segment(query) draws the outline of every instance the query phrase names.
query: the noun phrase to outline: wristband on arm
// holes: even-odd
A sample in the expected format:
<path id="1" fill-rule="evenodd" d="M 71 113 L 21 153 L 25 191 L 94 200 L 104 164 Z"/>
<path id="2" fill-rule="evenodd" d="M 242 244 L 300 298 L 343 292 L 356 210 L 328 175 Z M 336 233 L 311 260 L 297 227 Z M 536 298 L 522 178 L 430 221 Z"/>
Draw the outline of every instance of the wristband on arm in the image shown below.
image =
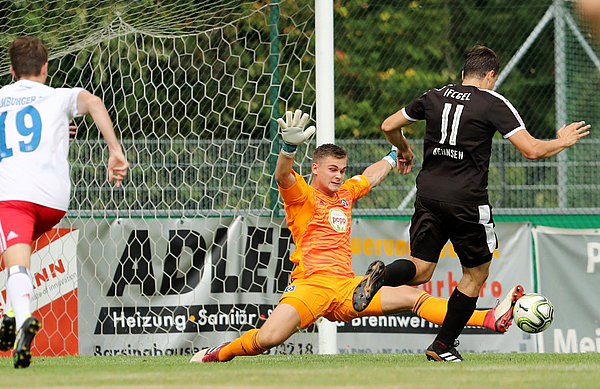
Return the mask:
<path id="1" fill-rule="evenodd" d="M 282 144 L 281 153 L 285 156 L 289 158 L 294 158 L 297 149 L 297 145 L 294 145 L 283 142 Z"/>
<path id="2" fill-rule="evenodd" d="M 397 165 L 397 152 L 398 148 L 396 146 L 392 146 L 392 148 L 390 152 L 382 159 L 386 161 L 393 167 L 391 168 L 395 168 Z"/>

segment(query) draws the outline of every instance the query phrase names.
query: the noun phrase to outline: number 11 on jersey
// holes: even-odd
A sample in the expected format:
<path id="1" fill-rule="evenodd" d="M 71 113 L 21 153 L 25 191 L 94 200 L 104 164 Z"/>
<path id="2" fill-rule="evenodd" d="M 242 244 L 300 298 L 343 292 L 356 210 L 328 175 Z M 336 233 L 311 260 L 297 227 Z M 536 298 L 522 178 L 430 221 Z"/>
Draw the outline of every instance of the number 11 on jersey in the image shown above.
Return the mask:
<path id="1" fill-rule="evenodd" d="M 449 145 L 456 146 L 456 142 L 460 120 L 461 115 L 465 105 L 458 104 L 455 110 L 451 128 L 450 136 L 448 141 Z M 452 103 L 445 103 L 442 113 L 441 130 L 441 137 L 439 143 L 444 144 L 446 140 L 448 131 L 448 125 L 450 113 L 452 107 Z"/>

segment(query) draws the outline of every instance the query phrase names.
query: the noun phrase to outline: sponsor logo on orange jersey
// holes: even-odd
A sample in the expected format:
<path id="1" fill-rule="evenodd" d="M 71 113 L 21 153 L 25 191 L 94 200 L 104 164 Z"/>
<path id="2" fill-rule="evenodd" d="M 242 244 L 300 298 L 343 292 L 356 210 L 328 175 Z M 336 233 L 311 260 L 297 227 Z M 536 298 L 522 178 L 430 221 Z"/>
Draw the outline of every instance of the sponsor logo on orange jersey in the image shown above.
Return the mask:
<path id="1" fill-rule="evenodd" d="M 334 208 L 329 210 L 329 222 L 333 229 L 338 232 L 346 232 L 348 225 L 348 219 L 345 213 L 340 208 Z"/>

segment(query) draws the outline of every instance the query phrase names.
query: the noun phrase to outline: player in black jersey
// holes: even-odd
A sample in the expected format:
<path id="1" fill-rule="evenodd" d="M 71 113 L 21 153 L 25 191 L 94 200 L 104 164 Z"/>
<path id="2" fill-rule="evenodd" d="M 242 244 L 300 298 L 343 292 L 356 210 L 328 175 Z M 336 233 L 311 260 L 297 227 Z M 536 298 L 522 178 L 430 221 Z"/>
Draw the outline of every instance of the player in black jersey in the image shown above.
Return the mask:
<path id="1" fill-rule="evenodd" d="M 441 249 L 449 239 L 460 259 L 464 275 L 448 301 L 448 313 L 436 338 L 426 352 L 428 360 L 461 361 L 462 357 L 455 348 L 455 342 L 475 308 L 478 294 L 487 277 L 493 251 L 498 247 L 487 191 L 492 139 L 497 130 L 528 159 L 538 159 L 550 157 L 571 146 L 588 134 L 590 126 L 581 121 L 563 126 L 557 132 L 557 139 L 545 141 L 537 139 L 530 135 L 517 111 L 505 97 L 493 91 L 499 72 L 499 59 L 492 50 L 483 46 L 476 46 L 466 55 L 461 85 L 450 85 L 430 90 L 383 122 L 382 129 L 391 144 L 401 146 L 403 127 L 417 120 L 426 120 L 423 166 L 417 177 L 417 192 L 414 215 L 411 220 L 410 233 L 411 255 L 409 259 L 400 259 L 386 266 L 383 285 L 396 286 L 404 284 L 417 285 L 429 281 L 436 267 Z M 370 293 L 361 290 L 359 285 L 353 299 L 354 306 L 360 308 L 377 291 L 368 287 Z M 498 312 L 507 315 L 512 308 L 509 303 L 506 312 Z M 520 295 L 515 293 L 513 304 Z M 399 160 L 398 168 L 405 168 Z M 367 274 L 367 280 L 374 277 Z"/>

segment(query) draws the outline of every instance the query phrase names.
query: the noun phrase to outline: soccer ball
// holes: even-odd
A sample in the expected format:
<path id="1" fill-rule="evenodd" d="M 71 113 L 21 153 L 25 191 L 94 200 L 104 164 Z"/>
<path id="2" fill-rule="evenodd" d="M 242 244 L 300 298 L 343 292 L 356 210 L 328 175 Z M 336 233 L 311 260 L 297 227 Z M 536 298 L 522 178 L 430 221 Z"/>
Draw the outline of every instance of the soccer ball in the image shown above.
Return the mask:
<path id="1" fill-rule="evenodd" d="M 538 333 L 543 331 L 549 327 L 553 320 L 554 314 L 554 309 L 552 303 L 543 295 L 535 293 L 528 293 L 519 298 L 516 303 L 513 310 L 513 320 L 521 330 L 530 333 Z"/>

